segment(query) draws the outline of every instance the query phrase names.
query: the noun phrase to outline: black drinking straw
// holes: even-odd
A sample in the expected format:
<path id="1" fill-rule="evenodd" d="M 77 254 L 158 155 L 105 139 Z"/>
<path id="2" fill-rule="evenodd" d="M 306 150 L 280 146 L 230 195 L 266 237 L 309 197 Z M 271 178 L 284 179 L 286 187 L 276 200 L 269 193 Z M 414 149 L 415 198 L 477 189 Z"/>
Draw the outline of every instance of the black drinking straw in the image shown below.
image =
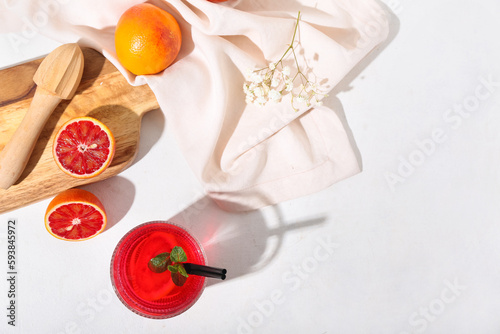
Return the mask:
<path id="1" fill-rule="evenodd" d="M 222 280 L 224 280 L 226 277 L 227 270 L 225 269 L 218 268 L 207 266 L 189 263 L 183 263 L 185 269 L 188 274 L 213 278 L 218 278 Z"/>

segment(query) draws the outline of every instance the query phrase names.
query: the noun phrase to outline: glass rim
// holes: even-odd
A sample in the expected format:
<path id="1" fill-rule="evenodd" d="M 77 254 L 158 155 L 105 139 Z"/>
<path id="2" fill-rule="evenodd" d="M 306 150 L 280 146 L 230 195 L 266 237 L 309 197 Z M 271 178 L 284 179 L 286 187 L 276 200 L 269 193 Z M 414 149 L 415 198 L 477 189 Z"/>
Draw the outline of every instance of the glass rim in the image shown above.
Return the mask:
<path id="1" fill-rule="evenodd" d="M 111 257 L 110 266 L 110 276 L 113 289 L 118 298 L 126 307 L 126 308 L 139 315 L 147 318 L 156 319 L 168 319 L 179 315 L 185 312 L 195 304 L 201 296 L 206 286 L 206 278 L 202 276 L 203 282 L 201 287 L 194 297 L 190 301 L 190 302 L 178 310 L 172 312 L 169 310 L 165 314 L 157 313 L 157 308 L 152 302 L 139 303 L 132 298 L 126 293 L 126 298 L 124 298 L 117 287 L 117 282 L 115 281 L 114 268 L 117 253 L 131 234 L 136 233 L 140 229 L 146 226 L 156 224 L 161 224 L 170 225 L 180 229 L 185 232 L 186 232 L 189 237 L 192 238 L 200 251 L 205 265 L 207 264 L 207 259 L 206 254 L 202 245 L 195 236 L 192 235 L 186 228 L 167 220 L 153 220 L 137 225 L 122 236 L 116 245 Z M 131 303 L 135 306 L 149 313 L 142 312 L 130 305 Z M 123 286 L 123 283 L 118 284 Z M 149 314 L 151 313 L 156 313 L 158 314 Z"/>

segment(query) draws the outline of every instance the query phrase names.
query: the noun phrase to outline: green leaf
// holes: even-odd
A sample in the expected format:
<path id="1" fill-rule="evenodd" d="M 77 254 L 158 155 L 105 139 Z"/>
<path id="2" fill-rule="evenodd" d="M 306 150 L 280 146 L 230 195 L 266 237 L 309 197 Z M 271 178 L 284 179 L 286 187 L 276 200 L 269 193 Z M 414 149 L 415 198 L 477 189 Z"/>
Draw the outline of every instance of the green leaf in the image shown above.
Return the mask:
<path id="1" fill-rule="evenodd" d="M 180 286 L 181 286 L 186 282 L 188 275 L 182 263 L 176 263 L 178 264 L 170 265 L 169 264 L 168 269 L 171 273 L 171 276 L 173 281 L 175 285 Z"/>
<path id="2" fill-rule="evenodd" d="M 171 273 L 172 280 L 176 286 L 183 286 L 187 279 L 188 278 L 184 276 L 179 272 L 175 272 L 177 273 Z"/>
<path id="3" fill-rule="evenodd" d="M 181 247 L 177 246 L 175 246 L 172 250 L 170 255 L 172 262 L 176 262 L 174 263 L 181 262 L 185 262 L 187 261 L 187 257 L 184 251 Z"/>
<path id="4" fill-rule="evenodd" d="M 172 263 L 170 253 L 166 252 L 164 252 L 151 259 L 148 263 L 148 266 L 150 270 L 156 273 L 160 273 L 165 272 Z"/>
<path id="5" fill-rule="evenodd" d="M 153 258 L 149 261 L 148 266 L 152 271 L 157 273 L 161 273 L 167 270 L 171 271 L 171 276 L 174 284 L 178 286 L 182 286 L 186 282 L 188 275 L 182 263 L 187 261 L 187 257 L 183 249 L 179 246 L 175 246 L 170 253 L 166 252 L 160 254 Z"/>
<path id="6" fill-rule="evenodd" d="M 181 264 L 177 264 L 178 268 L 178 272 L 182 275 L 187 278 L 189 276 L 186 271 L 184 267 L 185 266 Z"/>

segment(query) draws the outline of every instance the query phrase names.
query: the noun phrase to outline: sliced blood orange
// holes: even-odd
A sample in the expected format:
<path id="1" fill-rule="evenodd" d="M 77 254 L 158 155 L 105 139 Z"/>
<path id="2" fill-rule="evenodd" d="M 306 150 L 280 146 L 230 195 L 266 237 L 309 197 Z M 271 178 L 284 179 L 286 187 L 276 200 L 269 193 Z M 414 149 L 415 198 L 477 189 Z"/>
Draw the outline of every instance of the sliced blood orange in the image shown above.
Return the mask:
<path id="1" fill-rule="evenodd" d="M 45 216 L 45 226 L 48 232 L 57 238 L 69 241 L 80 241 L 89 239 L 95 236 L 104 230 L 107 222 L 107 218 L 104 207 L 98 198 L 90 192 L 80 189 L 70 189 L 59 193 L 49 204 Z"/>
<path id="2" fill-rule="evenodd" d="M 54 160 L 61 170 L 70 175 L 77 178 L 90 178 L 101 174 L 110 164 L 115 152 L 115 141 L 112 133 L 102 122 L 90 117 L 79 117 L 66 122 L 59 130 L 55 137 L 53 147 L 53 152 Z"/>

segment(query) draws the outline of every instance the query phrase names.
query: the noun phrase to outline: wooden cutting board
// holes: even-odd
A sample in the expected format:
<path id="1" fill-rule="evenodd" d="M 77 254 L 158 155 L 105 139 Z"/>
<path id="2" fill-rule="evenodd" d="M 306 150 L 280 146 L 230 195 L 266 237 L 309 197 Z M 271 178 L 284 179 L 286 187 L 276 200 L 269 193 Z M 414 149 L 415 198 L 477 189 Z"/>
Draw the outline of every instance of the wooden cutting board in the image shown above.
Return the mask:
<path id="1" fill-rule="evenodd" d="M 82 48 L 85 60 L 82 80 L 72 100 L 63 100 L 54 111 L 45 126 L 38 140 L 27 166 L 19 180 L 7 190 L 0 189 L 0 213 L 15 209 L 55 195 L 64 190 L 105 179 L 118 174 L 129 166 L 137 154 L 142 116 L 147 112 L 159 108 L 156 98 L 147 85 L 135 87 L 130 85 L 118 70 L 100 53 L 92 49 Z M 70 119 L 80 116 L 92 116 L 107 125 L 115 136 L 116 146 L 115 156 L 110 166 L 99 176 L 84 180 L 74 178 L 59 170 L 52 157 L 52 141 L 60 126 Z M 5 69 L 0 71 L 0 151 L 5 146 L 22 120 L 32 100 L 36 87 L 33 81 L 33 76 L 43 58 Z"/>

